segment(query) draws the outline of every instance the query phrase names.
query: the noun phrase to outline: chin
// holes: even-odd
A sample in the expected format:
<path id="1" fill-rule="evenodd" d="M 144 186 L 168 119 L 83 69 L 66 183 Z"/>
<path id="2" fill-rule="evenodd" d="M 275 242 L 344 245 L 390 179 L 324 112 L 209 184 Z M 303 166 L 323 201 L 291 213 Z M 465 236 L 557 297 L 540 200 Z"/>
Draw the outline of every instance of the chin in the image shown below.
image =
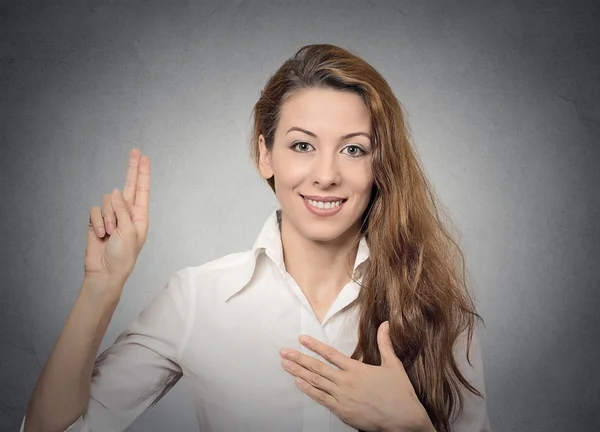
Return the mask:
<path id="1" fill-rule="evenodd" d="M 304 233 L 305 237 L 313 241 L 318 242 L 328 242 L 333 241 L 340 237 L 343 232 L 332 232 L 332 230 L 309 230 Z"/>
<path id="2" fill-rule="evenodd" d="M 352 226 L 345 221 L 327 221 L 304 219 L 306 220 L 297 220 L 297 228 L 304 237 L 313 241 L 320 242 L 328 242 L 333 241 L 343 236 Z"/>

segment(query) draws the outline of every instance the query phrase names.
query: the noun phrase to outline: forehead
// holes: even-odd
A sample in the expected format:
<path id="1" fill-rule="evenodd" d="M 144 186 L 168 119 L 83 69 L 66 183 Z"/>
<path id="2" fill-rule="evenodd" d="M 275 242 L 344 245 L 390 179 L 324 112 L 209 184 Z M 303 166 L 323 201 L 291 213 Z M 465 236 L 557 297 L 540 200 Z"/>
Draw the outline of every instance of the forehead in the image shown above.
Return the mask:
<path id="1" fill-rule="evenodd" d="M 360 96 L 354 92 L 318 88 L 302 89 L 293 94 L 282 104 L 278 129 L 286 131 L 291 126 L 303 127 L 310 130 L 320 136 L 319 131 L 323 134 L 329 133 L 342 135 L 353 132 L 362 131 L 370 133 L 371 124 L 369 111 Z"/>

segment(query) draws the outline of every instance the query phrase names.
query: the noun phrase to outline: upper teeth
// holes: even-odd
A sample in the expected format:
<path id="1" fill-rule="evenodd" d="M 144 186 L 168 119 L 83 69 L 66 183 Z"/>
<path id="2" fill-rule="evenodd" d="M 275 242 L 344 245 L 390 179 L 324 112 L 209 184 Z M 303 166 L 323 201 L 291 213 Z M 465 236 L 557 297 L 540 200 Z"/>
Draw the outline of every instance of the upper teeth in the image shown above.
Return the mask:
<path id="1" fill-rule="evenodd" d="M 332 202 L 328 202 L 316 201 L 309 199 L 305 198 L 306 201 L 311 205 L 320 209 L 328 209 L 332 208 L 337 207 L 343 202 L 343 200 Z"/>

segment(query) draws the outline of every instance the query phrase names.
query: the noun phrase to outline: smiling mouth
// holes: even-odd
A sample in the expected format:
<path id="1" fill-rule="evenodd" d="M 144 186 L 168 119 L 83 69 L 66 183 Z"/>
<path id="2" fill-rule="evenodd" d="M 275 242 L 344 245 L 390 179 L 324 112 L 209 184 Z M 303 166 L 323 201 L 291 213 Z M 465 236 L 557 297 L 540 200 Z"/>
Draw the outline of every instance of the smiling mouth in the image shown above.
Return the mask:
<path id="1" fill-rule="evenodd" d="M 338 207 L 348 200 L 346 199 L 342 199 L 335 201 L 321 201 L 309 199 L 305 197 L 302 195 L 300 195 L 308 204 L 317 209 L 325 210 L 329 209 L 333 209 Z"/>

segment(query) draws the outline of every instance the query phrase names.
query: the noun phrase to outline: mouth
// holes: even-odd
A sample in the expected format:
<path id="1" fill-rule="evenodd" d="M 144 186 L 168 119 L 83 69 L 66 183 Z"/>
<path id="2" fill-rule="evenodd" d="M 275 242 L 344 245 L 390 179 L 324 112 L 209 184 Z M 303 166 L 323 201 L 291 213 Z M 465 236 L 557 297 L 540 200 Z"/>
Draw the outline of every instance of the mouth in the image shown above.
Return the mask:
<path id="1" fill-rule="evenodd" d="M 347 198 L 335 197 L 322 197 L 318 199 L 307 198 L 306 196 L 300 195 L 305 203 L 308 209 L 314 214 L 321 216 L 330 216 L 335 214 L 339 212 L 344 204 L 347 200 Z"/>
<path id="2" fill-rule="evenodd" d="M 320 209 L 329 209 L 333 208 L 338 207 L 348 200 L 346 198 L 330 197 L 325 197 L 318 199 L 310 199 L 305 196 L 300 194 L 301 197 L 307 202 L 314 207 Z"/>

